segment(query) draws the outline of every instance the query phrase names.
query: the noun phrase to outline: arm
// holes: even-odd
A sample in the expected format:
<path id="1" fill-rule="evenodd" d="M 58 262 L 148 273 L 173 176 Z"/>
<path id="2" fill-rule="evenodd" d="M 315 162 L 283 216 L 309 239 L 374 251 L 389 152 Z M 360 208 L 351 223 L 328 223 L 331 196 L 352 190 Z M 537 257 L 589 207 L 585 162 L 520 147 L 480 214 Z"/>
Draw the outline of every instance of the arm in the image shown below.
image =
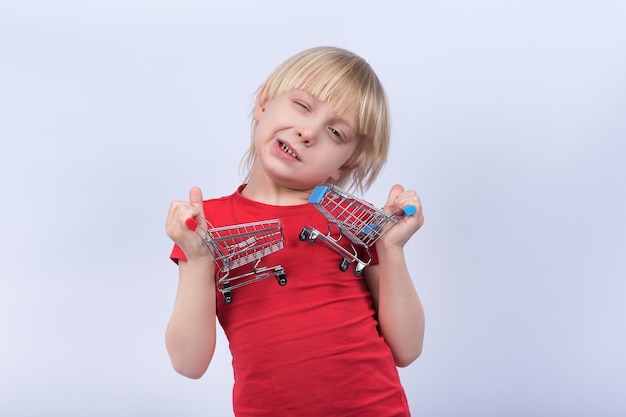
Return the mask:
<path id="1" fill-rule="evenodd" d="M 413 191 L 406 192 L 399 186 L 393 186 L 385 211 L 395 211 L 408 205 L 415 205 L 418 211 L 412 216 L 403 218 L 400 222 L 376 243 L 379 264 L 370 266 L 364 269 L 364 275 L 377 310 L 380 331 L 393 353 L 397 365 L 401 367 L 408 366 L 421 354 L 423 344 L 425 321 L 423 308 L 408 269 L 403 247 L 411 236 L 422 226 L 423 220 L 420 200 Z"/>
<path id="2" fill-rule="evenodd" d="M 166 233 L 185 253 L 187 261 L 179 260 L 179 281 L 173 311 L 166 330 L 165 340 L 168 353 L 174 369 L 181 374 L 191 378 L 200 378 L 208 367 L 214 353 L 216 333 L 216 299 L 214 279 L 215 264 L 213 259 L 199 237 L 186 226 L 185 221 L 192 216 L 201 224 L 205 221 L 202 205 L 202 195 L 199 189 L 193 187 L 190 193 L 190 202 L 172 202 L 166 224 Z"/>
<path id="3" fill-rule="evenodd" d="M 205 372 L 208 367 L 214 353 L 216 334 L 216 324 L 215 287 L 213 276 L 215 266 L 212 259 L 207 260 L 179 261 L 179 281 L 173 311 L 166 330 L 166 347 L 174 369 L 179 373 L 190 378 L 200 378 Z"/>

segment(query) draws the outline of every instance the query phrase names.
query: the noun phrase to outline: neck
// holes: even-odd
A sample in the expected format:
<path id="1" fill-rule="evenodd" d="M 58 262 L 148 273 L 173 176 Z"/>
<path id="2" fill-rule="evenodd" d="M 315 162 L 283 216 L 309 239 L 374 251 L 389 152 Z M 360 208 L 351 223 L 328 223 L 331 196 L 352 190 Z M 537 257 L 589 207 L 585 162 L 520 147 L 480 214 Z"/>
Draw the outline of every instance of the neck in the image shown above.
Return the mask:
<path id="1" fill-rule="evenodd" d="M 279 206 L 298 205 L 307 203 L 312 190 L 298 190 L 289 188 L 276 183 L 267 179 L 263 180 L 253 176 L 249 180 L 246 186 L 241 193 L 245 198 L 266 204 Z"/>

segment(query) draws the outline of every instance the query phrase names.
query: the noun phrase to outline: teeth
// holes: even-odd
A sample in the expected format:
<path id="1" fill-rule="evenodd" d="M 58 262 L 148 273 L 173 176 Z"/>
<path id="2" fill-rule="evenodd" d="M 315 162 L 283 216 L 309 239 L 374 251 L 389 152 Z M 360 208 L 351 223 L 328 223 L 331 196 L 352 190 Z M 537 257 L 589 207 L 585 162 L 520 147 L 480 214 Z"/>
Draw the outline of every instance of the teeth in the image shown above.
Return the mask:
<path id="1" fill-rule="evenodd" d="M 280 147 L 284 152 L 293 157 L 297 159 L 297 155 L 289 148 L 284 144 L 282 143 L 281 142 Z"/>

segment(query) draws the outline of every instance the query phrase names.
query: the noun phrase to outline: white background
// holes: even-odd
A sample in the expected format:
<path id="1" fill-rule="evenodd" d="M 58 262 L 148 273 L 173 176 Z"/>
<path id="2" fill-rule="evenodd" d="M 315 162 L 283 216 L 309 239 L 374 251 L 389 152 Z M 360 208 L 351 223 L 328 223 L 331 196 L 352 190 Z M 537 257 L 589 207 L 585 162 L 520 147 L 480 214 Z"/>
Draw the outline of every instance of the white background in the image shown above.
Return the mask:
<path id="1" fill-rule="evenodd" d="M 385 84 L 393 114 L 393 140 L 389 164 L 365 198 L 380 206 L 395 181 L 417 190 L 423 200 L 426 224 L 407 246 L 414 279 L 428 315 L 424 354 L 401 374 L 414 416 L 621 416 L 626 414 L 626 220 L 626 3 L 619 0 L 316 1 L 307 3 L 284 1 L 23 1 L 3 2 L 0 9 L 0 410 L 1 416 L 232 416 L 230 355 L 221 334 L 213 364 L 201 380 L 188 380 L 172 371 L 162 339 L 176 289 L 177 269 L 168 257 L 171 246 L 163 228 L 170 200 L 186 198 L 189 186 L 200 185 L 207 198 L 230 194 L 240 182 L 238 163 L 249 143 L 249 115 L 255 90 L 276 65 L 300 50 L 321 44 L 348 48 L 368 59 Z"/>

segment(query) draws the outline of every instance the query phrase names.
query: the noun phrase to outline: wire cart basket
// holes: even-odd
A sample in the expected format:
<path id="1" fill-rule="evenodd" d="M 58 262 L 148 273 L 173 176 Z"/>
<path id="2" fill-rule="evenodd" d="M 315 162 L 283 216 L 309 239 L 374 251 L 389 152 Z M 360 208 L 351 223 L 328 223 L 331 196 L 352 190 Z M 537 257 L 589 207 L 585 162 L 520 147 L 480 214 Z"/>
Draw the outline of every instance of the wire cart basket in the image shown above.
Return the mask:
<path id="1" fill-rule="evenodd" d="M 201 237 L 213 258 L 219 270 L 217 288 L 222 295 L 226 303 L 232 303 L 232 290 L 270 277 L 275 276 L 279 285 L 284 286 L 287 282 L 284 268 L 280 265 L 271 267 L 259 267 L 262 258 L 279 250 L 284 247 L 284 240 L 280 220 L 278 219 L 240 224 L 223 227 L 214 227 L 207 221 L 207 228 L 200 226 L 195 219 L 187 219 L 187 226 Z M 252 272 L 234 276 L 229 275 L 231 270 L 250 263 L 254 263 Z"/>
<path id="2" fill-rule="evenodd" d="M 332 184 L 316 186 L 308 201 L 329 221 L 329 230 L 326 235 L 309 226 L 305 226 L 299 235 L 299 239 L 311 243 L 318 239 L 343 258 L 340 264 L 340 270 L 345 271 L 351 262 L 357 262 L 354 271 L 355 275 L 361 275 L 363 269 L 371 263 L 371 254 L 369 248 L 386 233 L 404 216 L 414 215 L 417 209 L 413 206 L 408 206 L 398 212 L 391 214 L 386 213 L 369 203 L 354 196 Z M 339 243 L 344 236 L 350 240 L 350 250 L 339 244 Z M 338 236 L 333 237 L 331 225 L 336 227 L 339 232 Z M 365 255 L 362 260 L 355 245 L 362 248 Z"/>

